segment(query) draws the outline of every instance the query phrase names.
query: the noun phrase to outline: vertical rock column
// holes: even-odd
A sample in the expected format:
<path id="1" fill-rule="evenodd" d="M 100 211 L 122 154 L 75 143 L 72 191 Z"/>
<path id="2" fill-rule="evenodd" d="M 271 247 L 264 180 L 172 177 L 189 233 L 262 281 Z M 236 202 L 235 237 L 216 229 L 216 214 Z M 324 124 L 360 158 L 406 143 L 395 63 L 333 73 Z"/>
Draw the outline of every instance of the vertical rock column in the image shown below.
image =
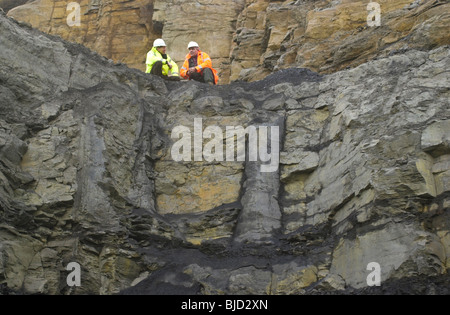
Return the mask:
<path id="1" fill-rule="evenodd" d="M 99 230 L 108 230 L 116 224 L 115 220 L 111 220 L 114 216 L 114 212 L 108 201 L 108 197 L 99 185 L 104 179 L 106 169 L 105 169 L 103 153 L 105 149 L 104 141 L 98 133 L 96 124 L 94 123 L 95 116 L 85 118 L 81 128 L 82 137 L 81 142 L 80 160 L 83 165 L 79 175 L 79 180 L 81 184 L 80 206 L 82 213 L 87 215 L 90 219 L 94 221 Z"/>
<path id="2" fill-rule="evenodd" d="M 249 161 L 249 154 L 247 154 L 245 169 L 245 181 L 243 185 L 243 194 L 241 201 L 243 208 L 239 218 L 234 237 L 235 243 L 271 243 L 275 232 L 281 227 L 281 213 L 278 199 L 280 186 L 280 175 L 278 166 L 271 172 L 262 172 L 261 166 L 267 164 L 262 162 L 260 151 L 258 155 L 259 158 L 257 162 Z M 270 131 L 272 126 L 278 126 L 280 131 L 284 130 L 284 118 L 280 116 L 274 115 L 261 125 L 267 126 Z M 271 141 L 272 135 L 269 134 L 267 144 L 267 152 L 271 154 L 273 159 L 275 153 L 279 158 L 280 138 L 276 139 L 277 143 Z M 259 141 L 261 141 L 261 135 L 259 135 Z M 274 144 L 278 145 L 278 148 L 274 147 Z"/>

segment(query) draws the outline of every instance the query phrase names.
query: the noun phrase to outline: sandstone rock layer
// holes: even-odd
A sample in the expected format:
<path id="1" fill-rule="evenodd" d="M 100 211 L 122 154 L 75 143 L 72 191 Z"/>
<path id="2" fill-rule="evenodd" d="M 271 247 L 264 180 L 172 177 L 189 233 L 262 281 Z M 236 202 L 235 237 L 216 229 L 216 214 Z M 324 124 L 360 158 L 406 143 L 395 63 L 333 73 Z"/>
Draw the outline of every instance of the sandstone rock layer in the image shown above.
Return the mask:
<path id="1" fill-rule="evenodd" d="M 171 56 L 181 65 L 187 52 L 186 44 L 193 39 L 212 56 L 214 65 L 219 70 L 221 85 L 237 80 L 255 81 L 281 69 L 296 67 L 308 68 L 319 73 L 330 73 L 349 67 L 354 67 L 380 56 L 386 56 L 398 50 L 411 48 L 420 49 L 430 49 L 449 44 L 450 4 L 442 0 L 382 0 L 376 1 L 381 7 L 380 26 L 368 27 L 367 19 L 371 12 L 366 9 L 369 2 L 348 0 L 338 1 L 323 0 L 319 1 L 219 0 L 210 1 L 202 0 L 136 0 L 126 1 L 84 0 L 78 1 L 81 7 L 81 23 L 79 27 L 68 27 L 67 18 L 71 12 L 67 10 L 68 1 L 38 0 L 10 10 L 9 15 L 20 21 L 27 22 L 45 32 L 59 35 L 68 40 L 80 43 L 117 62 L 122 62 L 143 72 L 146 52 L 150 49 L 154 39 L 162 36 L 167 42 Z"/>

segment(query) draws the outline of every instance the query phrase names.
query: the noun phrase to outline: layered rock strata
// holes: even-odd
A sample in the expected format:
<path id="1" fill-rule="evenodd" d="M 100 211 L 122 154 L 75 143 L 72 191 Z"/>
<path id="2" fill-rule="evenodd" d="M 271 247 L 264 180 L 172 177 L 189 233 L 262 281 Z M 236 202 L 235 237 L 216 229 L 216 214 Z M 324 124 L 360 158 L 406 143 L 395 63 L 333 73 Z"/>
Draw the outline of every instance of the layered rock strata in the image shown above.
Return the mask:
<path id="1" fill-rule="evenodd" d="M 289 69 L 278 72 L 261 81 L 212 87 L 195 82 L 168 82 L 113 62 L 79 45 L 70 43 L 19 24 L 0 14 L 0 248 L 0 285 L 3 293 L 50 294 L 308 294 L 360 292 L 383 293 L 447 293 L 450 249 L 450 166 L 450 73 L 450 55 L 448 46 L 429 51 L 409 49 L 330 75 L 320 75 L 305 69 Z M 244 162 L 208 160 L 206 133 L 201 161 L 176 162 L 172 150 L 176 142 L 172 132 L 180 125 L 195 134 L 195 122 L 201 119 L 203 133 L 210 127 L 224 131 L 223 144 L 226 153 L 226 128 L 232 126 L 278 127 L 280 162 L 275 171 L 261 173 L 261 159 L 252 162 L 249 151 Z M 75 261 L 81 265 L 81 287 L 67 286 L 67 265 Z M 368 265 L 373 262 L 380 264 L 382 287 L 367 287 Z"/>
<path id="2" fill-rule="evenodd" d="M 11 10 L 8 15 L 49 33 L 59 35 L 68 40 L 80 43 L 113 60 L 144 71 L 145 56 L 155 38 L 164 37 L 169 47 L 169 54 L 181 65 L 187 52 L 186 44 L 193 39 L 212 57 L 214 66 L 219 70 L 221 85 L 237 80 L 256 81 L 275 71 L 291 67 L 303 67 L 321 73 L 330 73 L 350 67 L 354 67 L 380 56 L 387 56 L 396 50 L 412 48 L 429 50 L 444 45 L 449 45 L 450 3 L 442 0 L 383 0 L 375 1 L 380 7 L 380 26 L 370 27 L 367 20 L 373 12 L 367 8 L 370 1 L 343 0 L 339 1 L 323 0 L 319 1 L 219 0 L 208 1 L 202 0 L 137 0 L 125 1 L 85 0 L 77 1 L 80 5 L 80 26 L 68 26 L 67 17 L 73 12 L 68 10 L 69 1 L 55 0 L 37 0 Z"/>

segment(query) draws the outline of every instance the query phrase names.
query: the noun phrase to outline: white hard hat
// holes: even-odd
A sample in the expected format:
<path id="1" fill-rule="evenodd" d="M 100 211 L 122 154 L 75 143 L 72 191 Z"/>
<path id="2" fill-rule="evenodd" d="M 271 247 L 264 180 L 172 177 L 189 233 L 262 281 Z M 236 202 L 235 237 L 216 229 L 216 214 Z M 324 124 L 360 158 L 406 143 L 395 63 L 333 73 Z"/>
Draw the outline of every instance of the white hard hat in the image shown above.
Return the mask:
<path id="1" fill-rule="evenodd" d="M 165 47 L 167 46 L 164 41 L 163 39 L 156 39 L 153 44 L 153 47 Z"/>
<path id="2" fill-rule="evenodd" d="M 194 47 L 199 47 L 198 43 L 197 43 L 193 41 L 191 41 L 188 45 L 188 49 Z"/>

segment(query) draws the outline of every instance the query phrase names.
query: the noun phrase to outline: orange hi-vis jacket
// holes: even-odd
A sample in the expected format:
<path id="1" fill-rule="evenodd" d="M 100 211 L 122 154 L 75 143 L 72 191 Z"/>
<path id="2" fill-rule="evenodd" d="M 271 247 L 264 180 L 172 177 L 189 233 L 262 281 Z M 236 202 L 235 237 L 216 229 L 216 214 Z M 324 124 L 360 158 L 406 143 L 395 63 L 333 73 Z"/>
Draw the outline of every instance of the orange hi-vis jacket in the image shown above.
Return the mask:
<path id="1" fill-rule="evenodd" d="M 197 59 L 197 64 L 196 68 L 197 72 L 201 72 L 206 68 L 210 68 L 212 71 L 214 75 L 215 79 L 215 84 L 217 84 L 219 79 L 217 70 L 215 70 L 212 66 L 212 62 L 210 57 L 208 54 L 203 52 L 199 50 L 198 52 Z M 182 77 L 188 79 L 189 77 L 187 73 L 189 69 L 189 59 L 192 58 L 189 53 L 186 57 L 185 61 L 181 69 L 180 74 Z"/>

